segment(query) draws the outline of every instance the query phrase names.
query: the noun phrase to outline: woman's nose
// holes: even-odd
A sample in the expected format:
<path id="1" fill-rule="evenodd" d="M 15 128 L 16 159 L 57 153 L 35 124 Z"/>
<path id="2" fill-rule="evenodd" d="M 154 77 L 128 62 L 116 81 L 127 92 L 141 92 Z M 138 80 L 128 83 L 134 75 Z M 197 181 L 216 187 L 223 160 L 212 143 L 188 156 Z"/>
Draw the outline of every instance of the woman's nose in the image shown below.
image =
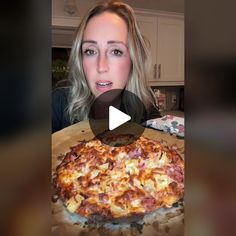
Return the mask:
<path id="1" fill-rule="evenodd" d="M 108 63 L 108 59 L 106 53 L 105 55 L 101 55 L 101 53 L 98 58 L 98 62 L 97 69 L 98 73 L 103 73 L 108 71 L 109 69 Z"/>

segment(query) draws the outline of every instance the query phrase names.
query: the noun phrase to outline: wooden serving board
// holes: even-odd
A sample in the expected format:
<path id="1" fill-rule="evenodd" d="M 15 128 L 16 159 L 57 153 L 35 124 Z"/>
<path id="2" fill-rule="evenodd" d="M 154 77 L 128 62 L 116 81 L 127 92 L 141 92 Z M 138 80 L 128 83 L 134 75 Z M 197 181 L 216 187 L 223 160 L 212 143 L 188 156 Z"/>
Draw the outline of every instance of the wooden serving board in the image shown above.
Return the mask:
<path id="1" fill-rule="evenodd" d="M 167 209 L 162 208 L 155 211 L 154 213 L 148 214 L 140 221 L 133 223 L 112 224 L 112 223 L 101 225 L 88 225 L 82 218 L 78 223 L 78 218 L 71 215 L 59 200 L 55 203 L 52 202 L 52 235 L 70 235 L 83 236 L 87 235 L 96 236 L 133 236 L 137 235 L 154 236 L 180 236 L 184 235 L 184 215 L 183 202 L 179 202 L 174 207 Z M 88 121 L 83 121 L 52 134 L 52 173 L 54 172 L 56 167 L 61 161 L 60 155 L 61 156 L 70 151 L 70 147 L 77 145 L 80 141 L 93 139 L 94 135 L 91 130 Z M 184 158 L 184 140 L 178 139 L 174 136 L 152 129 L 146 128 L 143 134 L 145 136 L 160 141 L 165 145 L 172 147 L 174 146 L 179 154 Z"/>

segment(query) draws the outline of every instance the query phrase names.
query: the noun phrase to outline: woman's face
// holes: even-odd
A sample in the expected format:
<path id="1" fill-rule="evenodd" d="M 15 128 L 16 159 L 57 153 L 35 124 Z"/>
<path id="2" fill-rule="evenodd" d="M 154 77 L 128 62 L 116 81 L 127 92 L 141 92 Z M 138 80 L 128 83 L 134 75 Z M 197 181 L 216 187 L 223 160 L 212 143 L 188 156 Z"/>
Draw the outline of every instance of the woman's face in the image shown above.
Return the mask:
<path id="1" fill-rule="evenodd" d="M 128 81 L 131 68 L 131 61 L 128 46 L 128 35 L 127 26 L 124 20 L 116 14 L 108 12 L 101 13 L 103 14 L 95 16 L 89 20 L 85 30 L 82 45 L 82 60 L 84 72 L 91 91 L 95 97 L 97 97 L 104 92 L 113 89 L 124 89 Z"/>

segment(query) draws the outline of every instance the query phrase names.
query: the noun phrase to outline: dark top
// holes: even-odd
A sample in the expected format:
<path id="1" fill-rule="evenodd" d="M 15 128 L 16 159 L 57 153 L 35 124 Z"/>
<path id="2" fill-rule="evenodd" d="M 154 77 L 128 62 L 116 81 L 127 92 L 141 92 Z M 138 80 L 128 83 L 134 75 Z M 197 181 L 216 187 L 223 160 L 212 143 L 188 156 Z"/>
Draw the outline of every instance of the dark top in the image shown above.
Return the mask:
<path id="1" fill-rule="evenodd" d="M 68 105 L 68 88 L 58 88 L 53 91 L 52 96 L 52 133 L 53 133 L 71 125 L 68 114 L 66 110 Z M 161 116 L 157 108 L 153 106 L 149 113 L 146 115 L 143 121 L 156 118 L 161 117 Z"/>
<path id="2" fill-rule="evenodd" d="M 52 133 L 53 133 L 62 129 L 66 127 L 71 125 L 69 119 L 68 113 L 66 111 L 68 103 L 67 96 L 68 98 L 68 89 L 64 88 L 59 88 L 61 89 L 55 89 L 52 94 Z"/>

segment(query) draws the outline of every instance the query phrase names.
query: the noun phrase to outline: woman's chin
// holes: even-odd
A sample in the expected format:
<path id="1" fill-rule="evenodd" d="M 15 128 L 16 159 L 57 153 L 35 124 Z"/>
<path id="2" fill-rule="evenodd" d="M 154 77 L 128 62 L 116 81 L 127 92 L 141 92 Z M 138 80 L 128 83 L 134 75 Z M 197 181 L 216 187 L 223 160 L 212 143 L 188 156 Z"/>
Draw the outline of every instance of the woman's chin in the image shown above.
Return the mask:
<path id="1" fill-rule="evenodd" d="M 104 91 L 96 91 L 96 94 L 94 94 L 96 99 L 99 98 L 99 101 L 105 103 L 111 103 L 118 98 L 121 93 L 122 89 L 107 89 Z M 110 91 L 112 92 L 109 92 Z"/>

